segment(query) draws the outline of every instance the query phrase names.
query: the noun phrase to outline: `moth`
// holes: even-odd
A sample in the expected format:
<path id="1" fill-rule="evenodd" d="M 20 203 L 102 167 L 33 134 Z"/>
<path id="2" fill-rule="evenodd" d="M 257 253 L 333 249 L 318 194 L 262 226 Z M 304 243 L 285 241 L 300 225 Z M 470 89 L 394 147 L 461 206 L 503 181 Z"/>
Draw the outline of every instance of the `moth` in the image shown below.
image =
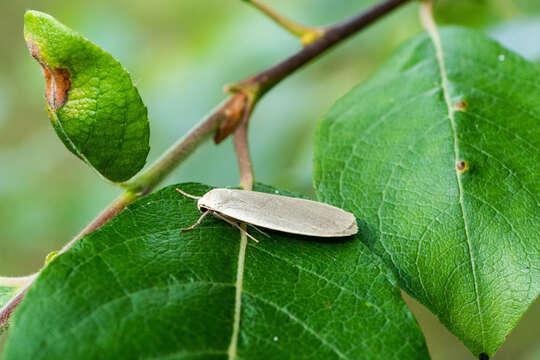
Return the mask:
<path id="1" fill-rule="evenodd" d="M 266 236 L 269 236 L 258 227 L 294 234 L 318 237 L 342 237 L 355 235 L 358 231 L 355 215 L 338 208 L 324 203 L 303 199 L 253 191 L 218 188 L 211 190 L 202 196 L 191 195 L 177 188 L 178 192 L 187 197 L 197 200 L 197 206 L 202 215 L 194 224 L 181 230 L 184 231 L 191 230 L 200 224 L 205 217 L 210 214 L 230 224 L 246 234 L 251 239 L 258 242 L 256 239 L 239 226 L 238 222 L 245 223 Z"/>

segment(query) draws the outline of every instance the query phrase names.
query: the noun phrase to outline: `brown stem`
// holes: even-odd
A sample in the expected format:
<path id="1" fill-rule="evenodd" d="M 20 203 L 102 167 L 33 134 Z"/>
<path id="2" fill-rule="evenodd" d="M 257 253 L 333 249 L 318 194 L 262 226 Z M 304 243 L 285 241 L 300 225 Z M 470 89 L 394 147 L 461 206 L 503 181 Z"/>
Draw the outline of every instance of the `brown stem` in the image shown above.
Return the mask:
<path id="1" fill-rule="evenodd" d="M 58 253 L 58 255 L 65 253 L 68 250 L 80 239 L 86 235 L 98 229 L 108 222 L 124 209 L 128 205 L 137 199 L 137 195 L 130 191 L 126 191 L 122 194 L 110 204 L 90 223 L 75 237 L 61 249 Z"/>
<path id="2" fill-rule="evenodd" d="M 333 46 L 351 36 L 376 20 L 410 0 L 385 0 L 365 11 L 341 23 L 325 28 L 324 35 L 306 46 L 294 55 L 280 63 L 229 87 L 229 91 L 238 92 L 223 103 L 206 118 L 189 131 L 186 135 L 173 145 L 157 160 L 146 170 L 132 180 L 124 184 L 127 191 L 114 201 L 74 238 L 59 251 L 60 254 L 66 252 L 80 239 L 85 235 L 99 228 L 112 219 L 130 203 L 152 191 L 166 176 L 193 152 L 196 148 L 219 130 L 217 142 L 222 140 L 231 133 L 235 133 L 235 148 L 238 160 L 242 187 L 251 190 L 254 181 L 247 139 L 248 120 L 255 105 L 265 93 L 282 80 Z M 5 323 L 24 295 L 33 282 L 34 278 L 13 298 L 0 311 L 0 327 Z M 242 103 L 246 104 L 244 110 L 238 105 Z M 242 121 L 237 120 L 242 117 Z"/>
<path id="3" fill-rule="evenodd" d="M 234 133 L 234 142 L 240 174 L 240 185 L 245 189 L 251 189 L 254 178 L 248 144 L 248 125 L 250 116 L 259 99 L 274 86 L 289 75 L 336 44 L 342 41 L 409 0 L 386 0 L 359 14 L 343 22 L 326 28 L 320 37 L 306 45 L 302 50 L 280 63 L 227 88 L 230 91 L 239 94 L 246 95 L 249 99 L 244 111 L 243 121 L 235 123 L 237 127 Z M 228 125 L 229 133 L 220 130 L 216 138 L 216 142 L 223 140 L 227 135 L 233 132 L 234 126 Z M 253 5 L 273 14 L 271 10 L 258 1 L 252 1 Z M 273 18 L 279 23 L 283 22 L 281 17 Z M 288 19 L 285 23 L 291 23 Z"/>
<path id="4" fill-rule="evenodd" d="M 381 17 L 387 14 L 410 0 L 387 0 L 379 3 L 367 10 L 341 23 L 326 28 L 324 35 L 308 45 L 294 55 L 283 61 L 230 87 L 231 90 L 246 90 L 250 92 L 255 92 L 258 98 L 263 95 L 283 79 L 333 46 L 341 42 Z"/>
<path id="5" fill-rule="evenodd" d="M 159 158 L 142 173 L 125 184 L 126 188 L 140 197 L 150 192 L 180 163 L 184 160 L 200 145 L 217 132 L 223 131 L 221 124 L 234 124 L 235 128 L 239 122 L 234 120 L 242 115 L 244 103 L 241 102 L 242 94 L 235 94 L 223 102 L 204 119 L 196 125 L 174 144 Z M 239 101 L 242 106 L 239 113 L 238 106 Z"/>
<path id="6" fill-rule="evenodd" d="M 279 13 L 264 3 L 259 0 L 248 0 L 247 2 L 270 18 L 276 23 L 295 36 L 299 38 L 304 46 L 314 41 L 324 35 L 325 29 L 314 27 L 304 25 L 294 21 Z"/>
<path id="7" fill-rule="evenodd" d="M 240 179 L 240 186 L 247 190 L 251 190 L 254 180 L 254 175 L 251 158 L 249 150 L 248 137 L 248 130 L 249 120 L 253 109 L 254 103 L 254 99 L 249 99 L 240 124 L 234 133 L 234 145 L 239 169 Z"/>

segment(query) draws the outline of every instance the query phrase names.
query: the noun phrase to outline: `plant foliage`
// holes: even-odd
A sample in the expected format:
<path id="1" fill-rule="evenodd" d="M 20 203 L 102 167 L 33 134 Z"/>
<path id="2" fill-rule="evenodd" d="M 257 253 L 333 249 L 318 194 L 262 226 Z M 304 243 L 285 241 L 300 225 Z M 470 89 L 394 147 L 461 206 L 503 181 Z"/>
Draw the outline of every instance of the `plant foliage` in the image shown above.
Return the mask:
<path id="1" fill-rule="evenodd" d="M 319 198 L 351 211 L 362 220 L 367 235 L 363 240 L 394 269 L 404 289 L 423 303 L 476 354 L 483 352 L 492 355 L 540 292 L 540 238 L 538 233 L 540 184 L 537 172 L 540 161 L 540 114 L 539 110 L 540 88 L 534 80 L 540 78 L 540 72 L 536 66 L 477 32 L 460 28 L 446 28 L 441 31 L 440 42 L 424 33 L 402 46 L 368 82 L 354 89 L 334 106 L 322 122 L 316 139 L 315 184 Z"/>

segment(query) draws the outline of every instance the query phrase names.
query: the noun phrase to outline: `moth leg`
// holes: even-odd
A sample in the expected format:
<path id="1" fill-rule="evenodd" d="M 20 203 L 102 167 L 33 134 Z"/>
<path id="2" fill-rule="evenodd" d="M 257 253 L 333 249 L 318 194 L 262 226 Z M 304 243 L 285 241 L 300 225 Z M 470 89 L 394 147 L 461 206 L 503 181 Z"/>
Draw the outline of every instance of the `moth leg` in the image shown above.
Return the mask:
<path id="1" fill-rule="evenodd" d="M 269 238 L 271 238 L 271 236 L 267 233 L 263 231 L 256 226 L 248 223 L 247 225 L 250 226 L 263 235 Z"/>
<path id="2" fill-rule="evenodd" d="M 259 241 L 236 223 L 236 222 L 230 220 L 224 216 L 216 212 L 212 212 L 214 213 L 212 214 L 220 219 L 225 221 L 231 225 L 237 228 L 240 232 L 245 233 L 247 237 L 248 237 L 259 244 Z"/>
<path id="3" fill-rule="evenodd" d="M 181 231 L 186 231 L 194 229 L 197 226 L 201 223 L 203 219 L 207 216 L 209 212 L 207 211 L 203 213 L 202 214 L 196 222 L 192 225 L 186 228 L 182 228 Z"/>
<path id="4" fill-rule="evenodd" d="M 202 197 L 192 195 L 185 192 L 178 188 L 176 188 L 176 191 L 189 198 L 197 200 L 201 198 Z"/>

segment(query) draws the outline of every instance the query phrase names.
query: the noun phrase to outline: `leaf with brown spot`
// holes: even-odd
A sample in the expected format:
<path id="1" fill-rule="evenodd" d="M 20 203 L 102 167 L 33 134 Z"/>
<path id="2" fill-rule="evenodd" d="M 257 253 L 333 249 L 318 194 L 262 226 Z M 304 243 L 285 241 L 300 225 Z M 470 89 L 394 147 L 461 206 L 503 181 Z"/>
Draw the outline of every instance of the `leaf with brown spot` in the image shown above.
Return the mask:
<path id="1" fill-rule="evenodd" d="M 454 27 L 442 29 L 439 38 L 424 34 L 413 39 L 394 54 L 377 74 L 336 103 L 321 124 L 316 139 L 314 178 L 318 193 L 322 200 L 344 208 L 363 220 L 364 241 L 396 271 L 403 289 L 427 306 L 477 357 L 482 353 L 492 356 L 540 292 L 540 238 L 538 230 L 540 222 L 540 183 L 538 173 L 540 161 L 540 72 L 538 67 L 478 32 Z"/>
<path id="2" fill-rule="evenodd" d="M 51 68 L 43 62 L 39 53 L 39 50 L 32 42 L 28 41 L 28 47 L 32 56 L 39 62 L 42 67 L 46 83 L 46 88 L 45 95 L 49 106 L 56 111 L 67 101 L 68 93 L 71 87 L 71 76 L 68 70 L 63 68 Z"/>
<path id="3" fill-rule="evenodd" d="M 55 130 L 68 149 L 99 172 L 102 176 L 113 182 L 126 181 L 138 172 L 144 165 L 149 149 L 149 126 L 146 108 L 127 71 L 109 54 L 47 14 L 35 11 L 27 11 L 24 21 L 25 25 L 24 34 L 31 54 L 39 63 L 43 70 L 46 86 L 45 94 L 48 112 Z"/>

